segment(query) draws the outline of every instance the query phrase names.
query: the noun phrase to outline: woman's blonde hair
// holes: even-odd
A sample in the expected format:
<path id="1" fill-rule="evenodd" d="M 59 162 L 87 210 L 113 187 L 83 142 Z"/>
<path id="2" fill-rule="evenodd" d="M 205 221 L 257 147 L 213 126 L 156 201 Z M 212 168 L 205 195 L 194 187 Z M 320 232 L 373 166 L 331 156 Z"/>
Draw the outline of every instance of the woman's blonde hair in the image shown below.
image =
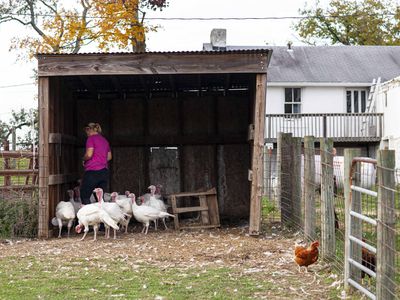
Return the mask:
<path id="1" fill-rule="evenodd" d="M 96 132 L 98 133 L 102 133 L 102 131 L 101 127 L 99 123 L 88 123 L 86 127 L 84 128 L 87 129 L 91 129 Z"/>

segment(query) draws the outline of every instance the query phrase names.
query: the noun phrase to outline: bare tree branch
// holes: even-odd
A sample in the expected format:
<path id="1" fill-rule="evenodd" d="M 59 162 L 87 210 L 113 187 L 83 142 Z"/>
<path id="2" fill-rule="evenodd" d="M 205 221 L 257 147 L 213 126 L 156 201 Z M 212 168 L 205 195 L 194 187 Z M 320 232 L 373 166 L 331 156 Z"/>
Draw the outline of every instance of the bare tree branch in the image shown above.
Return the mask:
<path id="1" fill-rule="evenodd" d="M 81 0 L 81 4 L 83 7 L 82 16 L 81 14 L 82 19 L 81 23 L 82 25 L 79 31 L 75 41 L 75 45 L 72 51 L 73 54 L 78 53 L 81 48 L 82 44 L 82 37 L 85 30 L 87 30 L 87 24 L 88 26 L 87 17 L 88 12 L 91 7 L 91 5 L 83 0 Z"/>

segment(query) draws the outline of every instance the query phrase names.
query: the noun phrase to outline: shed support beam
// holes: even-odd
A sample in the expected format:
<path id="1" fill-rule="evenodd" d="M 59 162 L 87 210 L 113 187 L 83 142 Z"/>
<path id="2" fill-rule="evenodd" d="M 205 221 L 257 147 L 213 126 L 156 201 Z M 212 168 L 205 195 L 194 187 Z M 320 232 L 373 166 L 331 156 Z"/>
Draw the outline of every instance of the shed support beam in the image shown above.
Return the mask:
<path id="1" fill-rule="evenodd" d="M 266 88 L 266 80 L 267 82 L 266 74 L 257 74 L 256 79 L 256 89 L 254 103 L 254 121 L 253 119 L 254 129 L 253 151 L 252 160 L 252 174 L 250 206 L 249 235 L 259 235 L 261 228 L 261 207 L 263 184 L 263 157 L 265 116 Z"/>
<path id="2" fill-rule="evenodd" d="M 49 188 L 48 184 L 49 176 L 49 100 L 49 77 L 39 77 L 39 203 L 38 238 L 49 238 Z"/>

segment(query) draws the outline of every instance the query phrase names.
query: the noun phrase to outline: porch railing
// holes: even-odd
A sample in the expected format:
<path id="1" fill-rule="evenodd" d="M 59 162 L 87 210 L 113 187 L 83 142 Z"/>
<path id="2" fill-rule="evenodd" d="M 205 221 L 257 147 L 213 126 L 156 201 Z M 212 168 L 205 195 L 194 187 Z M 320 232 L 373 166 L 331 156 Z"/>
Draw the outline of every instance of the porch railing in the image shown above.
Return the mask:
<path id="1" fill-rule="evenodd" d="M 383 113 L 335 113 L 327 114 L 312 113 L 308 114 L 266 114 L 266 125 L 265 138 L 267 142 L 272 142 L 276 141 L 279 132 L 292 133 L 294 137 L 302 137 L 311 135 L 317 137 L 333 138 L 334 141 L 350 142 L 355 141 L 380 141 L 383 133 Z"/>

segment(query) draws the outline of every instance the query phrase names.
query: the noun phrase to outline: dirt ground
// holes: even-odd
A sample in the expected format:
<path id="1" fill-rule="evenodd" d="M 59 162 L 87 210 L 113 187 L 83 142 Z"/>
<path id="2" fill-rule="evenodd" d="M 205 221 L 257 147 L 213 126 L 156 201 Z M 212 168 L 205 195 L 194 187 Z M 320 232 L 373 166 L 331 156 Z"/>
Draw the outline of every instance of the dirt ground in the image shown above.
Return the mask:
<path id="1" fill-rule="evenodd" d="M 273 288 L 269 289 L 257 294 L 254 298 L 265 299 L 332 299 L 341 294 L 343 283 L 339 277 L 329 271 L 329 266 L 320 262 L 309 267 L 309 273 L 300 274 L 297 267 L 293 261 L 293 253 L 295 241 L 299 237 L 292 234 L 283 236 L 278 229 L 258 237 L 248 236 L 248 227 L 227 227 L 218 229 L 189 231 L 160 230 L 156 232 L 150 228 L 148 236 L 141 234 L 139 226 L 135 226 L 129 234 L 118 234 L 117 240 L 106 240 L 102 233 L 97 242 L 92 241 L 93 233 L 89 233 L 85 241 L 79 241 L 81 235 L 74 235 L 70 238 L 42 240 L 23 240 L 15 241 L 3 240 L 0 244 L 0 259 L 11 256 L 33 256 L 38 257 L 55 256 L 61 258 L 113 258 L 118 257 L 133 266 L 137 264 L 147 264 L 162 268 L 174 267 L 183 268 L 192 268 L 225 267 L 232 268 L 243 274 L 250 274 L 264 282 L 272 283 Z"/>

